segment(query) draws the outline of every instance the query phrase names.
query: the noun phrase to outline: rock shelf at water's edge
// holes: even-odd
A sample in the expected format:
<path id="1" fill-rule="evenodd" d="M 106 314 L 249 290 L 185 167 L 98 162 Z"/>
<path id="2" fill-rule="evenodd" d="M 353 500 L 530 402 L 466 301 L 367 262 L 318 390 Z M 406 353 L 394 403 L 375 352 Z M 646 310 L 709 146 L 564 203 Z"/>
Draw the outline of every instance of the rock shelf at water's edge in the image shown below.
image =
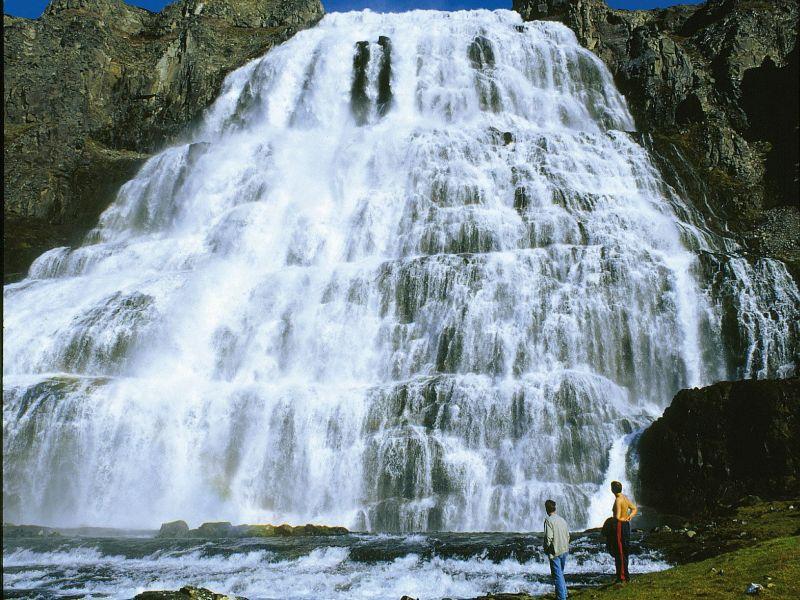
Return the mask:
<path id="1" fill-rule="evenodd" d="M 194 529 L 190 529 L 185 521 L 180 520 L 162 524 L 157 537 L 187 538 L 252 537 L 274 537 L 297 536 L 305 535 L 310 536 L 345 535 L 351 532 L 345 527 L 309 524 L 293 526 L 287 524 L 277 525 L 268 524 L 248 525 L 233 525 L 229 522 L 207 522 Z"/>
<path id="2" fill-rule="evenodd" d="M 241 597 L 230 596 L 213 592 L 205 588 L 200 588 L 193 586 L 185 586 L 177 591 L 150 591 L 144 592 L 135 596 L 135 600 L 233 600 Z"/>
<path id="3" fill-rule="evenodd" d="M 233 525 L 229 522 L 206 522 L 191 530 L 183 519 L 162 524 L 155 537 L 162 538 L 190 538 L 203 539 L 226 538 L 251 538 L 305 536 L 331 536 L 346 535 L 351 533 L 346 527 L 309 524 L 294 526 L 286 524 L 277 525 L 267 524 L 253 524 Z M 103 537 L 118 535 L 124 530 L 93 527 L 84 527 L 72 529 L 65 529 L 28 524 L 18 525 L 11 523 L 3 523 L 3 537 L 8 539 L 55 537 L 61 536 L 74 537 Z M 136 534 L 141 535 L 145 530 L 136 530 Z"/>

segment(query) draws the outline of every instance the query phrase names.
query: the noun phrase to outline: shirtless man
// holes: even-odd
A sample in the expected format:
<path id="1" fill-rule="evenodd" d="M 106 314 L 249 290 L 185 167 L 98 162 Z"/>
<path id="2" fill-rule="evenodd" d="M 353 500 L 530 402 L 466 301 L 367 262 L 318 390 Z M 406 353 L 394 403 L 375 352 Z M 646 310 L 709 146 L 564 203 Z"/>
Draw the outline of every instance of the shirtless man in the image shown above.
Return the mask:
<path id="1" fill-rule="evenodd" d="M 618 481 L 611 482 L 611 490 L 615 497 L 613 508 L 613 515 L 615 520 L 616 548 L 615 558 L 616 576 L 618 582 L 627 582 L 629 578 L 628 566 L 629 558 L 628 554 L 630 535 L 630 521 L 638 512 L 636 505 L 626 496 L 622 492 L 622 484 Z"/>

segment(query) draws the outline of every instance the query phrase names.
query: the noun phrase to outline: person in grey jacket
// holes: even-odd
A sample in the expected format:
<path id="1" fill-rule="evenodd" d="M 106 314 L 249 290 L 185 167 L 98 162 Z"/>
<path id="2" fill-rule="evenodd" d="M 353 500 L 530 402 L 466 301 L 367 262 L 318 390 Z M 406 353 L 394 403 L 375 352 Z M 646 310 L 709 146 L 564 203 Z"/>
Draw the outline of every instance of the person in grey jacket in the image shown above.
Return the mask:
<path id="1" fill-rule="evenodd" d="M 544 503 L 547 516 L 544 520 L 544 550 L 549 559 L 551 573 L 555 587 L 557 600 L 564 600 L 568 597 L 564 573 L 569 545 L 569 531 L 566 521 L 556 513 L 556 502 L 549 499 Z"/>

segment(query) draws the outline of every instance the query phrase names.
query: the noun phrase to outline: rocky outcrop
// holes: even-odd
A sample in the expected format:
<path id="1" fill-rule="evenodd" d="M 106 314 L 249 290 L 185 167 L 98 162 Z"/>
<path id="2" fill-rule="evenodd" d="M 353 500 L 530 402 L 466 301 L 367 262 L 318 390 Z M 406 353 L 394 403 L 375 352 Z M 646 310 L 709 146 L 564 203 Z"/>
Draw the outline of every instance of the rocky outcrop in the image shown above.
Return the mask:
<path id="1" fill-rule="evenodd" d="M 217 593 L 205 588 L 200 588 L 193 586 L 185 586 L 177 591 L 149 591 L 138 594 L 134 597 L 134 600 L 247 600 L 241 597 L 224 595 Z"/>
<path id="2" fill-rule="evenodd" d="M 201 538 L 205 539 L 220 538 L 269 537 L 314 536 L 346 535 L 350 532 L 344 527 L 308 524 L 299 526 L 262 524 L 263 525 L 233 525 L 229 522 L 208 522 L 195 529 L 190 529 L 184 521 L 176 521 L 162 524 L 157 537 L 184 538 Z"/>
<path id="3" fill-rule="evenodd" d="M 187 523 L 181 520 L 171 522 L 163 523 L 160 528 L 158 535 L 158 537 L 168 537 L 172 538 L 179 537 L 186 537 L 190 529 Z"/>
<path id="4" fill-rule="evenodd" d="M 7 282 L 23 275 L 32 259 L 47 248 L 76 242 L 94 223 L 122 183 L 130 178 L 149 154 L 177 139 L 217 96 L 224 75 L 320 19 L 323 13 L 320 0 L 177 0 L 157 14 L 126 4 L 123 0 L 52 0 L 42 16 L 32 20 L 4 15 L 4 220 L 4 270 Z"/>
<path id="5" fill-rule="evenodd" d="M 9 523 L 4 523 L 2 529 L 2 534 L 3 538 L 32 538 L 57 537 L 61 535 L 56 529 L 35 525 L 16 525 Z"/>
<path id="6" fill-rule="evenodd" d="M 697 513 L 712 510 L 717 506 L 736 502 L 746 495 L 756 495 L 764 499 L 800 496 L 800 377 L 782 380 L 753 380 L 718 383 L 705 388 L 684 390 L 678 393 L 663 415 L 642 434 L 639 443 L 639 498 L 645 504 L 664 512 L 676 514 Z"/>
<path id="7" fill-rule="evenodd" d="M 707 213 L 713 226 L 734 231 L 752 253 L 778 257 L 793 264 L 795 275 L 800 264 L 800 217 L 798 183 L 798 3 L 794 0 L 710 0 L 705 3 L 644 11 L 613 10 L 602 0 L 513 0 L 513 6 L 526 19 L 560 20 L 574 30 L 580 43 L 597 54 L 609 67 L 621 92 L 625 95 L 638 126 L 658 154 L 670 160 L 699 209 Z"/>

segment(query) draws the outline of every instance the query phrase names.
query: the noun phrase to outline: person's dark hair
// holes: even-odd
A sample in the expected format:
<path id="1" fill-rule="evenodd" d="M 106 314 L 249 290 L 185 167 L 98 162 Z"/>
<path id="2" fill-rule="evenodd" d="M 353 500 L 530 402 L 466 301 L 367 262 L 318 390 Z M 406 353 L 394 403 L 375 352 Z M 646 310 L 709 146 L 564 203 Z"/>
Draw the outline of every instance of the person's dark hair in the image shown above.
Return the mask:
<path id="1" fill-rule="evenodd" d="M 548 499 L 545 503 L 545 508 L 548 515 L 553 513 L 556 509 L 556 504 L 554 500 Z"/>
<path id="2" fill-rule="evenodd" d="M 611 484 L 611 491 L 616 494 L 621 493 L 623 488 L 622 484 L 618 481 L 612 481 Z"/>

